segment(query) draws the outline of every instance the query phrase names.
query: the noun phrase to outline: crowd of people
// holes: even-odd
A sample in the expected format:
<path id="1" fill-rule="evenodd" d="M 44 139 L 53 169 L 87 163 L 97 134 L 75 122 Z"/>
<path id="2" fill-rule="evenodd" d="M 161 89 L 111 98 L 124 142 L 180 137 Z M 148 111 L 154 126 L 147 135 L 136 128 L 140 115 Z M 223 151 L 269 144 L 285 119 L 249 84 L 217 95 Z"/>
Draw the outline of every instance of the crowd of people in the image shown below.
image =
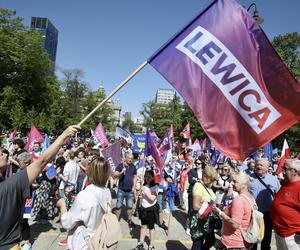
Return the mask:
<path id="1" fill-rule="evenodd" d="M 24 150 L 25 142 L 20 138 L 15 139 L 11 145 L 2 146 L 0 153 L 0 218 L 2 226 L 0 228 L 0 249 L 31 249 L 31 235 L 28 217 L 44 223 L 60 215 L 61 226 L 68 231 L 67 238 L 58 243 L 62 245 L 67 245 L 67 249 L 88 249 L 85 234 L 92 236 L 100 225 L 103 214 L 103 203 L 112 206 L 112 193 L 116 192 L 117 202 L 113 211 L 120 221 L 122 208 L 126 207 L 128 227 L 134 228 L 133 215 L 140 219 L 141 228 L 136 250 L 145 249 L 145 236 L 148 229 L 150 238 L 149 250 L 155 249 L 155 224 L 168 232 L 168 226 L 164 220 L 163 212 L 171 213 L 177 209 L 185 212 L 186 216 L 185 232 L 191 237 L 193 250 L 216 248 L 220 249 L 257 249 L 257 244 L 248 243 L 242 234 L 250 227 L 253 205 L 257 206 L 259 211 L 263 213 L 265 232 L 259 248 L 263 250 L 271 249 L 271 238 L 274 230 L 277 249 L 300 249 L 300 160 L 297 154 L 286 160 L 281 175 L 276 176 L 273 168 L 278 162 L 278 157 L 271 162 L 261 154 L 254 159 L 250 157 L 243 162 L 228 158 L 221 162 L 213 163 L 211 156 L 205 149 L 198 152 L 189 149 L 179 152 L 174 149 L 158 177 L 156 162 L 152 156 L 146 156 L 142 151 L 135 155 L 127 144 L 122 149 L 122 163 L 112 171 L 108 162 L 101 154 L 101 148 L 92 148 L 83 143 L 65 144 L 67 138 L 74 135 L 80 128 L 76 126 L 69 126 L 42 154 L 40 142 L 35 142 L 31 153 Z"/>

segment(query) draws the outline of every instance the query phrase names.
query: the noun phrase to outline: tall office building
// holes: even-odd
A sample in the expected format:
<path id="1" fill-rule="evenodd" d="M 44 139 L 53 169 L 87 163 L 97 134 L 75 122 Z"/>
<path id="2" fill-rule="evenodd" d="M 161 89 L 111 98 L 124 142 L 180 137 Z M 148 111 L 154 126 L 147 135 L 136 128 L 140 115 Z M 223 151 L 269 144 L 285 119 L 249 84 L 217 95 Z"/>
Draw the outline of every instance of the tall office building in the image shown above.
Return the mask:
<path id="1" fill-rule="evenodd" d="M 52 24 L 48 18 L 36 17 L 31 17 L 31 29 L 33 29 L 41 33 L 43 38 L 43 42 L 42 46 L 44 47 L 48 54 L 50 59 L 55 63 L 56 59 L 57 46 L 58 42 L 58 31 L 54 25 Z"/>
<path id="2" fill-rule="evenodd" d="M 173 99 L 174 101 L 175 95 L 175 90 L 171 89 L 158 89 L 156 93 L 155 102 L 159 104 L 167 104 L 171 102 Z"/>

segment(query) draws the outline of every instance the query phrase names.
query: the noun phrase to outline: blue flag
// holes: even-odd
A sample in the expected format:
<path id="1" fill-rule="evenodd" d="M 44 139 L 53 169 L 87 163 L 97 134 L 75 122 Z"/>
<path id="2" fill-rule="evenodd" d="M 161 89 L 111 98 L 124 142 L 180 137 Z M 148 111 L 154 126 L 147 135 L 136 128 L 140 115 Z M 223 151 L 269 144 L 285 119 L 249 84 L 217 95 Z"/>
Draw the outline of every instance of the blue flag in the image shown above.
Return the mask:
<path id="1" fill-rule="evenodd" d="M 273 147 L 271 142 L 267 143 L 264 147 L 264 155 L 269 161 L 271 165 L 272 163 L 272 157 L 273 155 L 272 150 L 273 152 Z"/>
<path id="2" fill-rule="evenodd" d="M 43 145 L 42 149 L 42 153 L 49 147 L 51 143 L 50 144 L 50 140 L 47 134 L 45 134 Z"/>

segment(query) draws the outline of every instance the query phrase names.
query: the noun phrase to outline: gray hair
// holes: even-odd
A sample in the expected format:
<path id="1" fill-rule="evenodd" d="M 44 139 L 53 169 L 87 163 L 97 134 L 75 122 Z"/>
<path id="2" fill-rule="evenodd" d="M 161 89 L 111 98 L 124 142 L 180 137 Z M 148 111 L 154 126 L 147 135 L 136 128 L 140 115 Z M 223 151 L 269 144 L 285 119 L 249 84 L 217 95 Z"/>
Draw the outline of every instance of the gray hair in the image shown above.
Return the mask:
<path id="1" fill-rule="evenodd" d="M 291 162 L 291 163 L 290 167 L 298 171 L 298 174 L 300 174 L 300 160 L 296 159 L 293 159 Z"/>
<path id="2" fill-rule="evenodd" d="M 24 152 L 22 153 L 17 156 L 17 160 L 20 162 L 24 163 L 25 165 L 29 165 L 31 163 L 32 159 L 32 158 L 31 154 L 27 152 Z"/>
<path id="3" fill-rule="evenodd" d="M 235 178 L 238 178 L 241 184 L 245 185 L 249 189 L 251 182 L 250 176 L 243 172 L 238 172 L 235 176 Z"/>
<path id="4" fill-rule="evenodd" d="M 257 164 L 259 162 L 269 167 L 270 166 L 270 162 L 269 162 L 268 158 L 264 158 L 262 157 L 257 159 L 256 158 L 255 164 Z"/>

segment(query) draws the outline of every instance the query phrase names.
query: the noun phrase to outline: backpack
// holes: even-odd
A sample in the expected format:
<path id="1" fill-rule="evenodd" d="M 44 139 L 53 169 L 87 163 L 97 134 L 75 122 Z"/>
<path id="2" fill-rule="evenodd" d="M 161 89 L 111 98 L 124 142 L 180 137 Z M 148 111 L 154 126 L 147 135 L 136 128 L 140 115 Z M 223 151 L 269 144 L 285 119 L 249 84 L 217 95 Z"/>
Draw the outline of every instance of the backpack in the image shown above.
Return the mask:
<path id="1" fill-rule="evenodd" d="M 84 237 L 86 242 L 89 249 L 90 250 L 113 250 L 117 249 L 118 243 L 119 241 L 122 237 L 121 227 L 119 222 L 115 214 L 112 213 L 111 208 L 109 203 L 104 203 L 106 204 L 101 204 L 101 207 L 104 212 L 101 222 L 96 231 L 94 235 L 91 238 L 90 236 Z"/>
<path id="2" fill-rule="evenodd" d="M 253 244 L 261 242 L 264 236 L 265 227 L 264 224 L 263 214 L 259 211 L 256 203 L 252 204 L 250 200 L 246 195 L 242 194 L 241 195 L 246 198 L 252 209 L 251 220 L 250 224 L 247 230 L 245 231 L 240 228 L 241 232 L 244 239 L 247 243 Z"/>

